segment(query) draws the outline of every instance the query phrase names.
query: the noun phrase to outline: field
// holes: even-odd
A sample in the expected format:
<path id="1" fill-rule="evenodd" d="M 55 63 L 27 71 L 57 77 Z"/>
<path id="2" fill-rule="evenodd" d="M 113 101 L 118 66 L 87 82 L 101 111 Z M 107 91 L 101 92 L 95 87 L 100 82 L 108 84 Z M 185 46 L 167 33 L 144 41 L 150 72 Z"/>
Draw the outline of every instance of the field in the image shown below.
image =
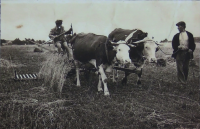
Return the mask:
<path id="1" fill-rule="evenodd" d="M 131 74 L 128 78 L 128 82 L 126 86 L 121 85 L 121 80 L 124 75 L 122 71 L 119 71 L 119 78 L 116 83 L 112 83 L 112 74 L 107 74 L 109 78 L 108 84 L 108 88 L 110 92 L 110 96 L 106 97 L 101 93 L 97 93 L 97 88 L 98 78 L 96 74 L 92 73 L 88 74 L 81 73 L 81 87 L 77 87 L 74 83 L 74 76 L 66 79 L 64 83 L 61 95 L 57 92 L 54 91 L 44 79 L 39 80 L 13 81 L 15 69 L 19 74 L 30 73 L 38 73 L 47 59 L 49 55 L 47 51 L 39 53 L 33 52 L 35 45 L 19 46 L 21 45 L 1 46 L 0 49 L 1 60 L 0 69 L 0 129 L 15 128 L 26 128 L 71 129 L 75 128 L 94 129 L 100 128 L 113 129 L 131 128 L 136 129 L 155 128 L 168 129 L 177 128 L 181 129 L 186 128 L 200 128 L 200 113 L 199 72 L 199 62 L 200 44 L 197 42 L 197 47 L 194 53 L 194 64 L 190 66 L 189 76 L 187 85 L 182 85 L 177 81 L 176 72 L 176 66 L 174 61 L 170 55 L 164 55 L 160 50 L 156 54 L 157 58 L 165 58 L 167 62 L 167 67 L 159 67 L 154 64 L 146 64 L 143 70 L 142 81 L 142 85 L 136 85 L 137 76 L 135 74 Z M 166 44 L 161 47 L 163 51 L 170 54 L 172 53 L 171 44 Z M 44 46 L 52 49 L 52 47 Z"/>

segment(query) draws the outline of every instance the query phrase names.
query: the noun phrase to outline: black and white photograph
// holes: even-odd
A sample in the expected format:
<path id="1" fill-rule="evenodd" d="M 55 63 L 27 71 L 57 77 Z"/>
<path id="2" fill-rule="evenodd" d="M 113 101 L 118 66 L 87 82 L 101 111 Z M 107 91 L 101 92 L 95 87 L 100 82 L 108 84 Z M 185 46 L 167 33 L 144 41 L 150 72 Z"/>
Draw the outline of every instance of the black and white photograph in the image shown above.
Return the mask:
<path id="1" fill-rule="evenodd" d="M 200 58 L 200 1 L 190 0 L 132 0 L 15 0 L 1 0 L 0 23 L 0 36 L 1 40 L 0 45 L 0 128 L 4 129 L 200 129 Z"/>

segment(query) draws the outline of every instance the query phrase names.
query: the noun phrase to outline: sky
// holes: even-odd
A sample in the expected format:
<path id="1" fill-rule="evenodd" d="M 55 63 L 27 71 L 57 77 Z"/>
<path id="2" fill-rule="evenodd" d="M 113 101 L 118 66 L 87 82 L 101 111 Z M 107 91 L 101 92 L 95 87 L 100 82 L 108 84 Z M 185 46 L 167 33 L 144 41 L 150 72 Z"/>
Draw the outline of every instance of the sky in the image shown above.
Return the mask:
<path id="1" fill-rule="evenodd" d="M 173 36 L 178 32 L 177 27 L 175 24 L 180 21 L 186 21 L 186 30 L 192 33 L 196 37 L 200 37 L 200 1 L 118 1 L 107 1 L 103 0 L 99 1 L 80 1 L 49 0 L 51 1 L 43 0 L 25 0 L 21 1 L 5 0 L 1 0 L 1 39 L 12 40 L 16 38 L 20 38 L 22 40 L 26 38 L 32 38 L 36 40 L 49 40 L 48 36 L 50 31 L 55 25 L 55 21 L 59 19 L 63 20 L 63 25 L 67 31 L 72 24 L 74 33 L 95 33 L 95 34 L 108 36 L 115 28 L 130 29 L 135 29 L 137 28 L 147 32 L 149 37 L 154 37 L 155 41 L 160 41 L 165 39 L 172 40 Z"/>

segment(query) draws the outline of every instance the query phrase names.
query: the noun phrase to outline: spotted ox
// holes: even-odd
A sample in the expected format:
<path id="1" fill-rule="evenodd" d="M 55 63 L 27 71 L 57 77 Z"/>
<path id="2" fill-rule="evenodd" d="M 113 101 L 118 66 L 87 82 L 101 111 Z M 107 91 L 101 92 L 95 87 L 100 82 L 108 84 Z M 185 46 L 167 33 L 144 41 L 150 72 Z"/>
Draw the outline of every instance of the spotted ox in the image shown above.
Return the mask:
<path id="1" fill-rule="evenodd" d="M 70 42 L 72 45 L 73 52 L 75 65 L 76 66 L 77 86 L 80 86 L 79 71 L 79 63 L 86 63 L 88 62 L 94 66 L 97 70 L 99 74 L 99 80 L 101 79 L 98 84 L 98 91 L 103 91 L 101 83 L 103 82 L 104 88 L 104 95 L 109 95 L 109 92 L 107 86 L 107 79 L 104 68 L 103 67 L 107 65 L 108 66 L 106 70 L 107 71 L 112 71 L 108 69 L 111 68 L 114 62 L 116 62 L 116 61 L 121 64 L 126 65 L 131 63 L 131 58 L 130 60 L 129 53 L 130 47 L 126 44 L 118 42 L 119 43 L 112 43 L 114 42 L 108 40 L 106 36 L 98 35 L 91 33 L 86 34 L 82 33 L 79 33 L 70 40 Z"/>
<path id="2" fill-rule="evenodd" d="M 118 28 L 114 30 L 109 34 L 108 39 L 113 41 L 116 42 L 120 41 L 121 40 L 125 41 L 128 44 L 135 45 L 135 47 L 131 47 L 130 50 L 130 56 L 132 63 L 136 68 L 135 74 L 137 74 L 138 75 L 137 84 L 141 84 L 140 78 L 141 80 L 142 71 L 145 61 L 147 61 L 151 63 L 156 63 L 157 61 L 157 59 L 155 55 L 155 52 L 158 51 L 158 46 L 159 44 L 152 40 L 147 37 L 148 33 L 146 33 L 141 30 L 137 29 L 129 30 Z M 127 83 L 127 78 L 130 73 L 131 72 L 125 72 L 125 76 L 122 80 L 122 83 L 125 84 Z M 113 77 L 113 81 L 116 81 L 115 78 L 116 77 Z M 115 76 L 115 74 L 112 75 Z"/>

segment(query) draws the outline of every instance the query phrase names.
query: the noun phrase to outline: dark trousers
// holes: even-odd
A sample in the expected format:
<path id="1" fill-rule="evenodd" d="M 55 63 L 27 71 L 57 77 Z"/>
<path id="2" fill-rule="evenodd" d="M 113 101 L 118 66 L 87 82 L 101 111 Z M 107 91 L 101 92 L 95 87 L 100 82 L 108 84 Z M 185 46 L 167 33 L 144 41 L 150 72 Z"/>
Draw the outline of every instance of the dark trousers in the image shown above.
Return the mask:
<path id="1" fill-rule="evenodd" d="M 176 60 L 177 70 L 177 74 L 178 80 L 182 83 L 186 83 L 188 77 L 189 67 L 189 59 L 190 61 L 188 50 L 179 50 L 178 54 L 177 52 Z"/>

